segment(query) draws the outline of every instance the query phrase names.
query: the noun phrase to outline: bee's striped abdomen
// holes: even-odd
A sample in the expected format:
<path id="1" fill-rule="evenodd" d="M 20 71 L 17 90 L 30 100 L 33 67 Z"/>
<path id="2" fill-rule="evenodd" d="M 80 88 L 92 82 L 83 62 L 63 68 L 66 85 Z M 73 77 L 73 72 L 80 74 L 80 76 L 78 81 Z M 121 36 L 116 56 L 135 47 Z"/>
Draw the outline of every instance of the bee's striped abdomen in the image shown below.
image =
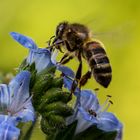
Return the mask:
<path id="1" fill-rule="evenodd" d="M 84 51 L 84 55 L 88 62 L 90 67 L 97 82 L 106 88 L 107 88 L 111 80 L 112 76 L 112 70 L 110 65 L 109 60 L 104 49 L 100 43 L 95 41 L 92 41 L 87 43 Z"/>

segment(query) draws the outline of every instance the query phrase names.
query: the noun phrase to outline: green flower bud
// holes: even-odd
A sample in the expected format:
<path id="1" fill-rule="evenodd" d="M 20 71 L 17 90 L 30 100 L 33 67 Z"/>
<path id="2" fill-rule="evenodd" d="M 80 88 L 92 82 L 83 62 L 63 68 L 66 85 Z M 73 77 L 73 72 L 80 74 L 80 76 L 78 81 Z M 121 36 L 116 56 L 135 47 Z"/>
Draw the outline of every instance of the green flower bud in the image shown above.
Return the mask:
<path id="1" fill-rule="evenodd" d="M 70 92 L 63 92 L 61 88 L 49 88 L 51 89 L 47 90 L 45 94 L 43 94 L 45 95 L 41 97 L 41 104 L 39 106 L 39 110 L 43 110 L 44 106 L 47 104 L 49 104 L 57 101 L 61 101 L 65 103 L 67 103 L 70 99 Z"/>
<path id="2" fill-rule="evenodd" d="M 33 94 L 37 94 L 38 93 L 43 94 L 43 92 L 45 92 L 51 85 L 53 79 L 53 75 L 49 74 L 45 74 L 47 75 L 41 75 L 37 76 L 35 80 L 35 84 L 33 85 L 32 90 L 31 90 Z"/>
<path id="3" fill-rule="evenodd" d="M 62 78 L 57 78 L 53 79 L 52 83 L 52 87 L 57 87 L 62 88 L 63 84 L 63 78 L 61 77 Z"/>
<path id="4" fill-rule="evenodd" d="M 27 70 L 25 69 L 30 65 L 27 64 L 26 57 L 22 62 L 20 66 L 19 67 L 19 72 L 23 70 Z"/>
<path id="5" fill-rule="evenodd" d="M 37 74 L 37 76 L 49 74 L 54 74 L 56 70 L 56 67 L 54 66 L 52 66 L 48 68 L 43 70 Z"/>
<path id="6" fill-rule="evenodd" d="M 56 115 L 60 115 L 64 117 L 65 117 L 69 116 L 73 114 L 73 109 L 66 104 L 60 101 L 59 102 L 55 102 L 47 105 L 44 107 L 44 112 L 46 112 L 41 114 L 44 116 L 48 116 L 48 114 Z"/>
<path id="7" fill-rule="evenodd" d="M 40 123 L 41 129 L 45 134 L 50 135 L 54 134 L 56 132 L 56 128 L 54 126 L 50 126 L 46 118 L 42 118 Z"/>
<path id="8" fill-rule="evenodd" d="M 67 125 L 66 124 L 65 120 L 62 116 L 58 115 L 53 115 L 55 114 L 48 113 L 46 117 L 47 120 L 49 125 L 54 127 L 58 129 L 63 128 Z"/>

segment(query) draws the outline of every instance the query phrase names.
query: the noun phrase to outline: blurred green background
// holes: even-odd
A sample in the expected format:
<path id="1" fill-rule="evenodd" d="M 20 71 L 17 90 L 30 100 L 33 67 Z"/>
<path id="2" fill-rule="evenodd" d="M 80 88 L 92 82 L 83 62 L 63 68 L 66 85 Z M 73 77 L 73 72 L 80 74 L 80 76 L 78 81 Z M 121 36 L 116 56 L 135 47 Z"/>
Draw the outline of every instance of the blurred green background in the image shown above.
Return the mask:
<path id="1" fill-rule="evenodd" d="M 140 75 L 140 67 L 139 63 L 140 59 L 140 46 L 139 48 L 140 41 L 139 37 L 140 29 L 140 18 L 139 20 L 140 12 L 140 2 L 137 0 L 119 0 L 115 1 L 109 0 L 68 0 L 70 1 L 62 0 L 17 0 L 0 0 L 0 67 L 0 71 L 11 71 L 19 65 L 22 60 L 27 54 L 28 50 L 22 47 L 17 43 L 9 36 L 9 32 L 14 31 L 19 32 L 28 36 L 32 37 L 40 47 L 45 47 L 47 46 L 45 42 L 54 34 L 56 25 L 60 22 L 66 20 L 72 22 L 79 22 L 84 24 L 88 26 L 93 32 L 93 37 L 98 39 L 102 41 L 105 45 L 108 55 L 110 59 L 113 70 L 113 79 L 111 84 L 108 89 L 104 89 L 97 84 L 93 78 L 89 82 L 86 86 L 86 88 L 94 88 L 98 87 L 101 89 L 98 93 L 101 103 L 105 100 L 107 94 L 111 94 L 113 96 L 112 99 L 114 103 L 108 110 L 115 113 L 124 124 L 124 140 L 140 140 L 140 109 L 139 111 L 140 103 L 140 81 L 139 83 Z M 37 127 L 33 136 L 31 140 L 44 139 L 44 137 L 41 133 L 38 127 Z M 76 69 L 78 63 L 74 59 L 69 65 L 75 64 L 74 69 Z M 87 68 L 87 65 L 85 63 L 84 72 Z"/>

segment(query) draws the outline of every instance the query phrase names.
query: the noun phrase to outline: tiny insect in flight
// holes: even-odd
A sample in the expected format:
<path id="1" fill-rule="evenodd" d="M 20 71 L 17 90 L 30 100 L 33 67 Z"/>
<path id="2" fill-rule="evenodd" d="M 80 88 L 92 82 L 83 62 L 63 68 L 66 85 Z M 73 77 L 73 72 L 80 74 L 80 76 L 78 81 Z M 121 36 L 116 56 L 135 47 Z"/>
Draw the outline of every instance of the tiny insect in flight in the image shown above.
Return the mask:
<path id="1" fill-rule="evenodd" d="M 96 81 L 101 85 L 106 88 L 107 88 L 111 81 L 112 77 L 112 71 L 108 56 L 107 55 L 103 46 L 103 44 L 98 41 L 94 40 L 92 37 L 91 31 L 84 25 L 77 23 L 69 24 L 71 23 L 65 22 L 61 22 L 56 28 L 56 32 L 54 38 L 54 39 L 52 42 L 52 46 L 61 51 L 61 47 L 64 47 L 66 51 L 64 55 L 60 61 L 61 64 L 65 64 L 70 61 L 73 57 L 77 57 L 79 61 L 79 64 L 77 72 L 75 77 L 78 82 L 79 80 L 79 85 L 82 86 L 86 84 L 86 83 L 91 77 L 93 75 Z M 90 70 L 88 70 L 82 77 L 82 57 L 86 60 L 89 66 Z"/>

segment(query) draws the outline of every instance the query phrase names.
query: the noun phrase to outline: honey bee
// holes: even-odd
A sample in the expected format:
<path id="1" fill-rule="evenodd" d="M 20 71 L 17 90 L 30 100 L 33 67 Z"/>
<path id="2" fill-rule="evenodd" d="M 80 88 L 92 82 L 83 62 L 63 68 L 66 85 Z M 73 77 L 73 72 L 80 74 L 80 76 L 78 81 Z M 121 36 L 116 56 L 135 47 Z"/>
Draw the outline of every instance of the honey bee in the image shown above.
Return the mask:
<path id="1" fill-rule="evenodd" d="M 64 47 L 66 51 L 64 55 L 60 61 L 61 64 L 64 64 L 68 62 L 74 57 L 77 57 L 79 61 L 79 64 L 77 72 L 75 77 L 77 81 L 79 81 L 80 86 L 81 86 L 85 85 L 89 78 L 93 75 L 96 81 L 101 85 L 106 88 L 107 88 L 111 81 L 112 77 L 112 70 L 110 64 L 109 59 L 101 42 L 92 39 L 92 35 L 89 29 L 84 25 L 77 23 L 69 24 L 71 23 L 66 22 L 62 22 L 57 26 L 55 36 L 51 46 L 54 46 L 61 51 L 63 51 L 61 49 L 62 45 Z M 90 70 L 84 74 L 82 77 L 82 57 L 86 60 L 89 66 Z"/>

